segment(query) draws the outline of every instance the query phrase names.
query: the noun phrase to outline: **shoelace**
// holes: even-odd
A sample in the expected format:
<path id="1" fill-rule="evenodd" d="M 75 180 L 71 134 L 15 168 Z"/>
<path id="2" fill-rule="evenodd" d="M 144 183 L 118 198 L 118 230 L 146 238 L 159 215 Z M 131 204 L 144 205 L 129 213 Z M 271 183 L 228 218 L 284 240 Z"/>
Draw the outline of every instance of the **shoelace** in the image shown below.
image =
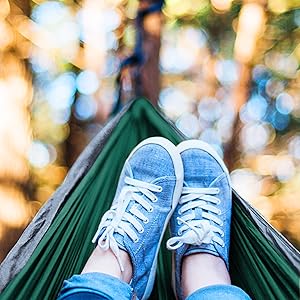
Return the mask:
<path id="1" fill-rule="evenodd" d="M 223 238 L 224 233 L 220 228 L 211 224 L 210 220 L 219 226 L 223 225 L 222 221 L 217 217 L 222 212 L 214 205 L 220 203 L 220 201 L 215 195 L 219 193 L 219 188 L 196 188 L 184 187 L 182 191 L 182 195 L 178 203 L 183 205 L 178 212 L 183 217 L 177 217 L 177 221 L 179 225 L 182 224 L 178 232 L 178 236 L 170 238 L 167 242 L 167 248 L 171 250 L 176 250 L 184 244 L 196 245 L 200 245 L 203 243 L 209 244 L 215 242 L 224 247 L 224 241 L 215 233 L 219 233 Z M 194 208 L 202 208 L 202 220 L 195 220 L 195 215 Z"/>
<path id="2" fill-rule="evenodd" d="M 121 271 L 123 272 L 124 268 L 120 258 L 120 251 L 116 240 L 113 234 L 116 232 L 123 236 L 127 234 L 133 242 L 137 243 L 139 239 L 136 233 L 144 233 L 144 226 L 138 221 L 138 219 L 147 224 L 149 221 L 139 209 L 139 205 L 141 206 L 149 212 L 153 212 L 153 207 L 142 195 L 149 199 L 151 202 L 155 202 L 159 199 L 151 192 L 162 192 L 162 187 L 128 177 L 125 177 L 125 182 L 127 185 L 123 187 L 115 204 L 103 215 L 97 231 L 92 241 L 94 244 L 98 240 L 98 246 L 104 250 L 108 250 L 110 248 L 116 257 L 120 266 Z M 135 202 L 127 213 L 126 211 L 131 201 L 135 201 Z M 135 230 L 129 225 L 132 224 Z M 100 232 L 104 229 L 104 232 Z"/>

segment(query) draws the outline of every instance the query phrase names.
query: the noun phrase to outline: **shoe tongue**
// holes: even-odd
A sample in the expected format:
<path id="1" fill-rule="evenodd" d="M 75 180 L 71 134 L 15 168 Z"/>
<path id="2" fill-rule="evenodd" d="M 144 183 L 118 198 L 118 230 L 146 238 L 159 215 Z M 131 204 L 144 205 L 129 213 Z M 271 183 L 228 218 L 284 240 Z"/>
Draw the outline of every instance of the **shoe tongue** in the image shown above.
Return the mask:
<path id="1" fill-rule="evenodd" d="M 215 245 L 215 243 L 211 243 L 207 244 L 208 243 L 203 243 L 200 245 L 188 245 L 188 246 L 184 255 L 189 255 L 195 253 L 209 253 L 214 255 L 219 256 L 219 253 Z M 198 219 L 205 220 L 209 222 L 208 220 L 202 218 L 202 209 L 198 208 L 194 209 L 195 218 Z"/>
<path id="2" fill-rule="evenodd" d="M 125 238 L 126 234 L 127 235 L 125 232 L 124 236 L 117 232 L 113 232 L 115 233 L 113 235 L 116 240 L 116 241 L 118 244 L 120 249 L 127 251 L 127 249 L 125 245 L 126 245 Z M 137 204 L 133 202 L 135 201 L 131 201 L 128 206 L 126 210 L 126 212 L 129 212 L 132 207 L 136 205 L 137 205 Z M 129 226 L 131 226 L 130 224 Z"/>
<path id="3" fill-rule="evenodd" d="M 124 236 L 123 236 L 120 234 L 116 232 L 114 232 L 113 236 L 115 239 L 117 243 L 119 248 L 126 251 L 125 243 L 124 240 Z M 98 242 L 98 241 L 101 236 L 104 232 L 106 228 L 106 227 L 102 229 L 97 238 L 97 244 Z"/>
<path id="4" fill-rule="evenodd" d="M 198 220 L 199 220 L 203 219 L 202 214 L 203 210 L 200 208 L 198 207 L 193 210 L 195 215 L 195 219 Z"/>
<path id="5" fill-rule="evenodd" d="M 127 251 L 124 240 L 124 236 L 123 236 L 120 234 L 116 232 L 115 231 L 114 235 L 113 235 L 120 249 L 125 250 L 123 251 Z"/>
<path id="6" fill-rule="evenodd" d="M 210 253 L 214 255 L 219 256 L 219 254 L 214 244 L 205 244 L 203 243 L 199 249 L 199 245 L 188 245 L 188 246 L 184 254 L 184 256 L 189 255 L 195 253 L 200 253 L 204 252 L 206 253 Z M 203 209 L 198 207 L 197 208 L 191 209 L 186 213 L 192 213 L 192 211 L 195 215 L 195 219 L 202 220 L 207 220 L 202 217 L 203 211 Z M 199 187 L 199 183 L 197 183 L 189 182 L 188 188 L 189 187 Z M 205 187 L 207 186 L 203 186 L 201 187 Z"/>
<path id="7" fill-rule="evenodd" d="M 189 245 L 189 246 L 186 251 L 184 255 L 185 256 L 198 253 L 206 253 L 211 254 L 215 256 L 220 256 L 220 255 L 216 248 L 214 244 L 202 244 L 200 248 L 198 245 Z"/>

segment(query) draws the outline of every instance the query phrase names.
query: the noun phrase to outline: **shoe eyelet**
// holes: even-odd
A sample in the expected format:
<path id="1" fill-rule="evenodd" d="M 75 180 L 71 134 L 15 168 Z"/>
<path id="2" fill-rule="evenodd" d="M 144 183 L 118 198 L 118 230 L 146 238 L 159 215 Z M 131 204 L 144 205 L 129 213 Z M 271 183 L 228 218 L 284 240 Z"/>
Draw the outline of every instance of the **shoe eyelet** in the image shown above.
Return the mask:
<path id="1" fill-rule="evenodd" d="M 147 219 L 143 220 L 144 225 L 145 224 L 148 224 L 149 223 L 149 219 Z"/>
<path id="2" fill-rule="evenodd" d="M 177 224 L 180 225 L 183 223 L 179 220 L 177 220 Z"/>
<path id="3" fill-rule="evenodd" d="M 220 214 L 222 213 L 220 209 L 218 212 L 218 215 L 222 215 Z"/>
<path id="4" fill-rule="evenodd" d="M 158 201 L 158 197 L 156 197 L 151 201 L 154 203 Z"/>
<path id="5" fill-rule="evenodd" d="M 158 192 L 162 192 L 163 190 L 163 189 L 160 185 L 158 188 Z"/>
<path id="6" fill-rule="evenodd" d="M 139 238 L 136 238 L 134 241 L 134 243 L 137 243 L 139 240 Z"/>
<path id="7" fill-rule="evenodd" d="M 218 200 L 217 206 L 218 205 L 222 204 L 221 203 L 221 200 Z"/>
<path id="8" fill-rule="evenodd" d="M 142 228 L 142 229 L 137 232 L 141 233 L 144 233 L 144 228 Z"/>
<path id="9" fill-rule="evenodd" d="M 179 237 L 180 236 L 182 236 L 182 231 L 180 229 L 178 232 Z"/>
<path id="10" fill-rule="evenodd" d="M 149 212 L 153 212 L 153 207 L 150 207 L 148 211 Z"/>
<path id="11" fill-rule="evenodd" d="M 179 216 L 180 215 L 182 215 L 182 213 L 180 209 L 178 211 Z"/>

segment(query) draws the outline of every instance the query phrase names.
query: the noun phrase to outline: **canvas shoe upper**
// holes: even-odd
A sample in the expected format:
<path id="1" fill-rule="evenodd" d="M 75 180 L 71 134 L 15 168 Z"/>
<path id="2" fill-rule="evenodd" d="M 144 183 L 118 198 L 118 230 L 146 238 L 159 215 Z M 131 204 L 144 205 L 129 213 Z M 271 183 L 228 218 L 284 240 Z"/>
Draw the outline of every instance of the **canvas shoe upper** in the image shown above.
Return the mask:
<path id="1" fill-rule="evenodd" d="M 211 146 L 199 140 L 191 140 L 180 143 L 177 147 L 182 159 L 184 170 L 184 180 L 182 194 L 177 207 L 170 221 L 171 238 L 167 242 L 168 249 L 174 250 L 173 261 L 175 270 L 173 284 L 175 285 L 177 297 L 183 299 L 181 291 L 181 267 L 183 256 L 189 255 L 195 253 L 209 253 L 222 258 L 228 267 L 228 260 L 230 237 L 231 209 L 231 186 L 228 172 L 223 162 Z"/>
<path id="2" fill-rule="evenodd" d="M 121 270 L 123 270 L 123 266 L 120 258 L 120 249 L 127 251 L 131 259 L 133 270 L 133 276 L 130 284 L 139 299 L 147 299 L 150 295 L 154 284 L 158 253 L 164 232 L 169 221 L 178 203 L 182 188 L 183 180 L 183 168 L 180 156 L 175 146 L 169 141 L 160 137 L 153 137 L 145 140 L 134 149 L 126 161 L 120 176 L 116 194 L 111 207 L 103 216 L 98 229 L 93 240 L 103 249 L 111 249 L 118 260 Z"/>

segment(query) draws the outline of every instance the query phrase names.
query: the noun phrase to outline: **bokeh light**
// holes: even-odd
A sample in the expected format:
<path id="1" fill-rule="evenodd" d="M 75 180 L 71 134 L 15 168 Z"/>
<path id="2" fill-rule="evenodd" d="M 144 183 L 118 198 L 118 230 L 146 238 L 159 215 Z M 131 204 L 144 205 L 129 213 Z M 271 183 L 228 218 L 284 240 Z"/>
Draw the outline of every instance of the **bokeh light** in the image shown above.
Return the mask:
<path id="1" fill-rule="evenodd" d="M 91 119 L 95 116 L 97 107 L 93 99 L 87 96 L 80 96 L 77 100 L 75 104 L 75 116 L 80 120 L 84 121 L 90 119 Z"/>
<path id="2" fill-rule="evenodd" d="M 30 148 L 28 156 L 29 161 L 32 165 L 33 166 L 37 168 L 42 168 L 46 166 L 50 163 L 50 154 L 46 145 L 38 141 L 34 141 L 36 142 L 33 142 Z"/>
<path id="3" fill-rule="evenodd" d="M 81 94 L 90 95 L 96 92 L 98 88 L 100 83 L 95 72 L 87 70 L 85 70 L 78 75 L 76 81 L 78 90 Z"/>

